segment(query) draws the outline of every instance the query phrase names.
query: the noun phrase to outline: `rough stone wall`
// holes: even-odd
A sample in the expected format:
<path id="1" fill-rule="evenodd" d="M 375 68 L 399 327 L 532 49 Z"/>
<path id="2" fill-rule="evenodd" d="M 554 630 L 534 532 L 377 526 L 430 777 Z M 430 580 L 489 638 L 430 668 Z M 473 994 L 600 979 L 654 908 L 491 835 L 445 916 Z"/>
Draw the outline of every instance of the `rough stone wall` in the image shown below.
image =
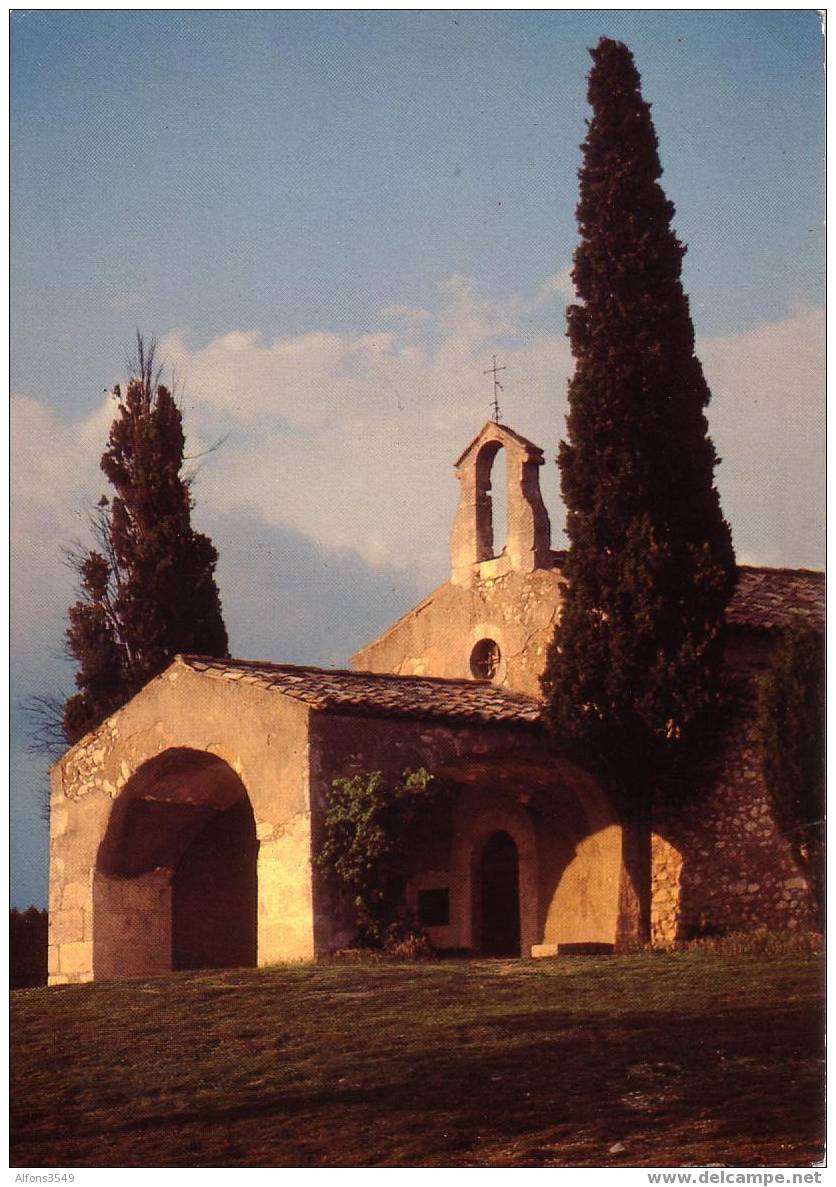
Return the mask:
<path id="1" fill-rule="evenodd" d="M 765 927 L 776 930 L 801 930 L 815 927 L 811 892 L 772 816 L 767 789 L 762 778 L 753 686 L 741 680 L 738 707 L 718 746 L 717 772 L 707 793 L 680 809 L 656 810 L 652 854 L 652 940 L 658 946 L 700 935 Z"/>
<path id="2" fill-rule="evenodd" d="M 99 908 L 99 934 L 95 935 L 96 945 L 95 976 L 100 980 L 161 973 L 171 969 L 172 918 L 171 911 L 171 869 L 158 869 L 130 879 L 112 877 L 99 873 L 93 875 L 94 904 Z"/>
<path id="3" fill-rule="evenodd" d="M 352 664 L 357 670 L 408 675 L 423 675 L 471 679 L 470 656 L 476 644 L 485 637 L 498 643 L 501 659 L 494 683 L 537 697 L 540 693 L 539 680 L 554 630 L 561 598 L 560 573 L 554 569 L 537 569 L 529 573 L 513 571 L 497 577 L 483 576 L 467 587 L 446 583 L 382 636 L 352 657 Z"/>
<path id="4" fill-rule="evenodd" d="M 118 887 L 102 878 L 96 863 L 115 801 L 147 761 L 176 746 L 218 756 L 235 772 L 245 786 L 254 812 L 258 842 L 258 962 L 264 964 L 313 956 L 313 929 L 310 857 L 310 806 L 308 792 L 308 709 L 298 703 L 235 679 L 200 674 L 175 663 L 95 732 L 86 736 L 53 768 L 50 849 L 50 983 L 61 983 L 137 973 L 136 960 L 126 957 L 140 912 L 159 913 L 147 898 L 152 889 L 147 877 L 123 880 Z M 143 960 L 145 972 L 157 971 L 170 960 L 170 932 L 154 923 Z M 197 794 L 211 794 L 197 779 Z"/>

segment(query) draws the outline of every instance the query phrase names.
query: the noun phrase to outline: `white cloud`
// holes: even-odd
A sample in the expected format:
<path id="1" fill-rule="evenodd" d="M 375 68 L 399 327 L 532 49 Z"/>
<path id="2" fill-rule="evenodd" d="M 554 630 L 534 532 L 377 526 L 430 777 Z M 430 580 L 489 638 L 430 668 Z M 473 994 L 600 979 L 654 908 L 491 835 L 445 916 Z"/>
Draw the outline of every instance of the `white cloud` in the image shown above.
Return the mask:
<path id="1" fill-rule="evenodd" d="M 231 334 L 189 351 L 182 335 L 163 341 L 162 349 L 188 377 L 190 426 L 207 440 L 230 428 L 230 440 L 203 471 L 199 495 L 225 511 L 250 506 L 268 523 L 289 525 L 330 547 L 354 547 L 369 562 L 412 568 L 429 583 L 445 574 L 448 532 L 457 496 L 450 462 L 490 414 L 491 384 L 484 372 L 495 349 L 504 365 L 502 406 L 505 419 L 544 447 L 550 462 L 564 429 L 566 384 L 573 362 L 561 325 L 554 334 L 530 333 L 524 316 L 538 298 L 515 295 L 502 302 L 488 298 L 467 277 L 453 276 L 442 287 L 439 306 L 427 319 L 409 320 L 397 329 L 359 335 L 309 334 L 265 344 L 257 334 Z M 717 481 L 743 557 L 768 563 L 815 564 L 821 560 L 823 459 L 819 420 L 823 412 L 823 314 L 799 308 L 782 321 L 735 335 L 700 340 L 699 349 L 714 396 L 709 412 L 711 430 L 724 461 Z M 556 533 L 562 522 L 555 467 L 544 467 L 544 482 Z"/>
<path id="2" fill-rule="evenodd" d="M 10 450 L 12 472 L 11 493 L 11 564 L 12 568 L 11 611 L 15 645 L 23 646 L 28 641 L 43 641 L 44 623 L 65 610 L 73 588 L 73 577 L 61 562 L 61 549 L 87 533 L 87 513 L 106 482 L 98 470 L 98 460 L 103 450 L 116 405 L 109 396 L 93 414 L 78 422 L 65 422 L 46 404 L 25 396 L 12 396 Z"/>
<path id="3" fill-rule="evenodd" d="M 697 346 L 713 396 L 709 411 L 711 434 L 723 461 L 717 473 L 725 515 L 732 525 L 739 560 L 776 565 L 820 566 L 824 563 L 825 395 L 825 318 L 822 310 L 798 307 L 783 321 L 763 324 L 733 336 L 702 339 Z"/>
<path id="4" fill-rule="evenodd" d="M 501 302 L 486 297 L 469 278 L 454 275 L 442 285 L 439 309 L 423 318 L 403 317 L 400 328 L 349 335 L 313 333 L 267 343 L 255 331 L 229 334 L 192 349 L 181 331 L 160 341 L 160 354 L 186 379 L 188 427 L 204 443 L 229 431 L 230 437 L 202 469 L 197 498 L 227 513 L 245 507 L 256 509 L 267 523 L 302 530 L 328 547 L 355 548 L 368 562 L 414 569 L 428 583 L 443 579 L 447 562 L 447 540 L 457 493 L 451 463 L 490 414 L 492 387 L 485 370 L 501 342 L 505 414 L 510 423 L 556 443 L 562 428 L 565 386 L 571 360 L 564 333 L 528 337 L 519 316 L 527 303 L 517 296 Z"/>
<path id="5" fill-rule="evenodd" d="M 490 415 L 491 383 L 485 371 L 495 350 L 504 366 L 503 419 L 545 448 L 543 483 L 556 541 L 562 520 L 554 455 L 565 426 L 566 386 L 573 362 L 559 316 L 553 334 L 531 333 L 524 316 L 538 296 L 491 300 L 469 279 L 456 275 L 443 286 L 438 307 L 423 317 L 381 317 L 381 327 L 356 335 L 318 331 L 268 342 L 255 329 L 234 330 L 200 346 L 177 330 L 160 341 L 160 354 L 184 382 L 184 406 L 190 453 L 196 454 L 227 432 L 226 444 L 201 462 L 196 486 L 197 520 L 238 516 L 254 533 L 290 529 L 331 550 L 352 550 L 382 574 L 398 570 L 427 590 L 446 576 L 448 539 L 457 497 L 452 461 Z M 713 393 L 709 426 L 723 460 L 717 478 L 741 559 L 787 565 L 821 563 L 823 526 L 823 314 L 814 310 L 795 310 L 785 320 L 732 336 L 702 339 L 698 347 Z M 60 546 L 84 530 L 84 510 L 107 485 L 97 466 L 115 409 L 111 397 L 83 422 L 65 422 L 45 404 L 26 396 L 12 401 L 14 616 L 24 641 L 44 632 L 57 637 L 73 583 L 60 564 Z"/>
<path id="6" fill-rule="evenodd" d="M 565 304 L 573 302 L 577 299 L 572 274 L 572 264 L 547 278 L 542 285 L 539 295 L 539 301 L 544 302 L 556 295 L 562 298 Z"/>
<path id="7" fill-rule="evenodd" d="M 381 310 L 381 316 L 386 319 L 397 320 L 409 326 L 414 326 L 424 324 L 432 319 L 432 314 L 427 310 L 420 307 L 401 304 L 393 304 Z"/>

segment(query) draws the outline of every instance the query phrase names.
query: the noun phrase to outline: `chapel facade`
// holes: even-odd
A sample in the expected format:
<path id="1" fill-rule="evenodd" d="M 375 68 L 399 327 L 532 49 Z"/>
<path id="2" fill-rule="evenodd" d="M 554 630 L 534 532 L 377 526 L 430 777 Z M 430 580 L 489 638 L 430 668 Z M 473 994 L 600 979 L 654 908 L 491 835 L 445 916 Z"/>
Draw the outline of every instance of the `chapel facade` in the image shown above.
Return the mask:
<path id="1" fill-rule="evenodd" d="M 538 486 L 543 451 L 508 427 L 489 421 L 456 462 L 461 495 L 453 526 L 449 580 L 352 659 L 353 671 L 336 671 L 274 663 L 181 656 L 114 715 L 73 747 L 52 770 L 49 983 L 141 976 L 182 968 L 223 967 L 315 959 L 347 944 L 352 936 L 350 911 L 316 866 L 326 797 L 334 778 L 377 769 L 391 779 L 423 766 L 450 790 L 430 829 L 414 840 L 406 901 L 438 948 L 503 957 L 618 950 L 637 935 L 637 900 L 625 891 L 624 843 L 619 817 L 590 773 L 553 753 L 540 721 L 539 680 L 562 601 L 561 553 L 551 549 L 549 518 Z M 662 945 L 695 935 L 760 925 L 791 930 L 813 925 L 812 895 L 772 817 L 760 767 L 751 697 L 753 680 L 794 614 L 823 629 L 823 577 L 816 572 L 744 568 L 729 613 L 728 663 L 740 684 L 739 706 L 718 738 L 712 779 L 699 804 L 657 812 L 653 821 L 651 909 L 652 942 Z M 494 539 L 493 504 L 497 481 L 506 485 L 507 528 L 504 548 Z"/>

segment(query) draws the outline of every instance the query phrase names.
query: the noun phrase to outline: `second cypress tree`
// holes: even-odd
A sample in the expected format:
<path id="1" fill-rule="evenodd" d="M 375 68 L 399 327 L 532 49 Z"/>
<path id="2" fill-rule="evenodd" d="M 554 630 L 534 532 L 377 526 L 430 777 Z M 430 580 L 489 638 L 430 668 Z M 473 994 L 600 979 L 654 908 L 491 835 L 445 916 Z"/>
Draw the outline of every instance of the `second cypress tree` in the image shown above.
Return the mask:
<path id="1" fill-rule="evenodd" d="M 594 50 L 587 95 L 593 112 L 584 144 L 577 215 L 581 239 L 575 255 L 573 277 L 579 302 L 568 309 L 568 331 L 576 366 L 569 390 L 568 439 L 560 443 L 559 461 L 569 543 L 566 598 L 543 679 L 547 720 L 558 743 L 599 767 L 632 829 L 633 853 L 627 857 L 639 903 L 634 939 L 646 939 L 649 925 L 649 815 L 653 791 L 671 774 L 677 757 L 702 736 L 718 703 L 724 610 L 733 590 L 736 572 L 730 530 L 722 514 L 713 475 L 717 460 L 704 413 L 710 394 L 694 349 L 694 331 L 680 277 L 684 250 L 670 226 L 674 208 L 659 185 L 661 172 L 655 132 L 631 52 L 623 44 L 603 38 Z"/>
<path id="2" fill-rule="evenodd" d="M 67 653 L 79 664 L 76 681 L 79 691 L 67 700 L 63 713 L 63 734 L 71 744 L 131 698 L 148 680 L 160 673 L 178 651 L 225 657 L 228 645 L 214 573 L 218 554 L 209 538 L 193 529 L 191 522 L 192 499 L 189 480 L 181 474 L 184 458 L 182 415 L 171 393 L 155 373 L 153 344 L 147 349 L 138 335 L 136 356 L 124 395 L 117 387 L 118 409 L 100 465 L 115 491 L 113 499 L 102 498 L 94 525 L 99 549 L 85 550 L 72 558 L 80 579 L 80 599 L 68 610 Z"/>

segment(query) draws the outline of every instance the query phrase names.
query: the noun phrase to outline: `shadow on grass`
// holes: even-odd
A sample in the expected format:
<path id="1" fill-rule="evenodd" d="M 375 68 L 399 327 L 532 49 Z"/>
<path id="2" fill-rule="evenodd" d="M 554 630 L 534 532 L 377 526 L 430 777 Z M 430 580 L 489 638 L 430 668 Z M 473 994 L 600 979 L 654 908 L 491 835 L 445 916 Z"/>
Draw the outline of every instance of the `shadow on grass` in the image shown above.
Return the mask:
<path id="1" fill-rule="evenodd" d="M 129 1117 L 130 1102 L 110 1108 L 106 1122 L 100 1110 L 74 1109 L 48 1124 L 13 1106 L 13 1165 L 344 1165 L 478 1165 L 489 1164 L 540 1165 L 577 1146 L 605 1151 L 617 1141 L 659 1156 L 665 1134 L 710 1132 L 714 1142 L 730 1152 L 725 1165 L 747 1165 L 752 1143 L 771 1141 L 774 1165 L 784 1165 L 777 1152 L 785 1142 L 815 1158 L 823 1130 L 822 1018 L 807 1006 L 729 1008 L 712 1016 L 648 1012 L 592 1017 L 569 1014 L 557 1009 L 469 1019 L 437 1029 L 435 1046 L 376 1049 L 370 1042 L 368 1059 L 347 1060 L 332 1088 L 268 1085 L 233 1104 L 211 1102 Z M 657 1165 L 682 1165 L 668 1156 L 658 1158 Z"/>

